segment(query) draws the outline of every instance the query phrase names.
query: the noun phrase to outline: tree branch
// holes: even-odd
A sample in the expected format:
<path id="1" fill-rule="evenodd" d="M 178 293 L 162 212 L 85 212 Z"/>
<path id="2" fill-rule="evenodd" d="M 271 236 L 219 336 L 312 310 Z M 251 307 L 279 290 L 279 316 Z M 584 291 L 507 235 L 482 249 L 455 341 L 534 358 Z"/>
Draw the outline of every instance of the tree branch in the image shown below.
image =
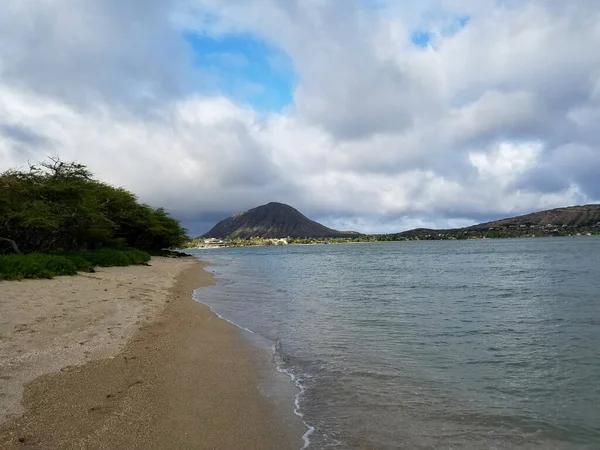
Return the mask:
<path id="1" fill-rule="evenodd" d="M 0 241 L 5 241 L 9 243 L 17 255 L 20 252 L 19 248 L 15 241 L 12 240 L 7 238 L 0 237 Z"/>

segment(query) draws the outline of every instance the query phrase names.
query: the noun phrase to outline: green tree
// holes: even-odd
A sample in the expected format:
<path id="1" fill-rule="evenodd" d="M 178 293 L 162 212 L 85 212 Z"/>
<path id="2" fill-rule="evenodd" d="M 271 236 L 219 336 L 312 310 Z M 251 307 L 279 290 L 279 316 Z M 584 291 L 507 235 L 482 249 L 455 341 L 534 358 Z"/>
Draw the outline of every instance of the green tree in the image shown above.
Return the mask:
<path id="1" fill-rule="evenodd" d="M 10 170 L 0 174 L 0 253 L 13 252 L 20 250 L 26 252 L 43 252 L 97 249 L 105 247 L 127 246 L 150 250 L 179 247 L 188 237 L 178 221 L 169 216 L 162 208 L 156 209 L 138 202 L 135 195 L 121 188 L 117 188 L 96 180 L 83 164 L 64 162 L 57 158 L 51 158 L 41 163 L 32 165 L 25 171 Z"/>

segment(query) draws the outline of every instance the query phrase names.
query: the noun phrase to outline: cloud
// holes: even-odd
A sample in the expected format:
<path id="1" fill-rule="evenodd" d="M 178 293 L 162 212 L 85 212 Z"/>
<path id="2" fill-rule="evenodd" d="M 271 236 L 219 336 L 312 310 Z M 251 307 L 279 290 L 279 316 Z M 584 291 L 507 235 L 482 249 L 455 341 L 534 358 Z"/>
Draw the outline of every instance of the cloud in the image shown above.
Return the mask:
<path id="1" fill-rule="evenodd" d="M 25 126 L 23 125 L 0 124 L 0 132 L 4 138 L 12 141 L 16 144 L 29 145 L 43 145 L 46 141 L 44 137 L 39 135 Z"/>
<path id="2" fill-rule="evenodd" d="M 112 106 L 130 107 L 134 106 L 147 107 L 158 101 L 164 101 L 185 93 L 195 75 L 190 66 L 186 44 L 170 22 L 170 16 L 176 7 L 175 2 L 134 0 L 126 2 L 115 0 L 97 1 L 93 0 L 40 2 L 32 0 L 24 0 L 16 2 L 5 2 L 0 8 L 0 74 L 3 81 L 40 94 L 54 96 L 79 106 L 108 102 Z"/>
<path id="3" fill-rule="evenodd" d="M 343 8 L 331 0 L 261 0 L 256 2 L 203 0 L 137 1 L 36 2 L 25 0 L 0 6 L 0 170 L 56 154 L 85 163 L 101 178 L 136 192 L 145 203 L 165 206 L 197 234 L 231 213 L 271 201 L 284 201 L 331 226 L 362 231 L 396 231 L 416 226 L 441 227 L 456 226 L 529 211 L 600 200 L 600 136 L 600 54 L 592 50 L 600 45 L 600 6 L 592 0 L 561 2 L 552 0 L 506 1 L 439 0 L 408 5 L 382 1 L 372 5 L 352 0 Z M 413 43 L 414 32 L 428 33 L 427 46 Z M 277 100 L 256 105 L 256 97 L 276 95 Z M 202 36 L 202 46 L 191 43 L 189 36 Z M 293 84 L 280 73 L 293 69 Z"/>
<path id="4" fill-rule="evenodd" d="M 513 144 L 506 142 L 502 142 L 492 152 L 470 153 L 469 158 L 471 163 L 477 170 L 480 178 L 487 182 L 493 182 L 501 185 L 505 185 L 509 184 L 519 177 L 525 172 L 536 166 L 543 150 L 543 146 L 536 142 L 528 143 Z"/>

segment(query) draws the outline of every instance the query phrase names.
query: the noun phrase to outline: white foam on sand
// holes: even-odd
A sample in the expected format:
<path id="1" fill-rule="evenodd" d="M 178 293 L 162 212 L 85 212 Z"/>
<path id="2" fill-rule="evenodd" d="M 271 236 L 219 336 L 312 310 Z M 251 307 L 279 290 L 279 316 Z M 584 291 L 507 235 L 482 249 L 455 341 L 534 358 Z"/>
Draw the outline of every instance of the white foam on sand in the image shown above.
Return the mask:
<path id="1" fill-rule="evenodd" d="M 252 334 L 256 334 L 253 331 L 234 322 L 221 315 L 210 305 L 202 301 L 197 298 L 196 293 L 200 290 L 198 289 L 194 290 L 193 297 L 194 300 L 204 305 L 209 308 L 211 312 L 221 319 L 233 325 L 242 330 Z M 205 288 L 200 288 L 203 289 Z"/>
<path id="2" fill-rule="evenodd" d="M 310 444 L 310 437 L 316 429 L 304 420 L 304 415 L 301 411 L 301 399 L 306 390 L 306 386 L 302 382 L 302 378 L 297 376 L 292 372 L 284 367 L 274 359 L 276 369 L 281 373 L 287 375 L 298 390 L 294 400 L 294 414 L 301 419 L 307 430 L 303 435 L 302 438 L 304 444 L 301 450 L 304 450 L 308 448 Z M 198 298 L 201 290 L 206 288 L 195 289 L 193 293 L 193 299 L 209 308 L 211 312 L 221 319 L 250 334 L 255 335 L 255 332 L 232 321 L 220 314 L 210 305 L 202 301 Z M 276 344 L 272 349 L 274 354 L 277 354 Z"/>
<path id="3" fill-rule="evenodd" d="M 298 389 L 300 391 L 295 395 L 294 406 L 294 414 L 300 417 L 305 426 L 306 426 L 307 430 L 302 437 L 304 444 L 301 450 L 307 449 L 310 444 L 310 436 L 315 432 L 315 428 L 309 424 L 304 420 L 304 415 L 301 411 L 301 399 L 306 390 L 306 386 L 302 382 L 302 378 L 297 376 L 289 370 L 276 363 L 277 370 L 281 373 L 287 375 Z M 274 346 L 273 350 L 276 351 L 276 347 Z"/>

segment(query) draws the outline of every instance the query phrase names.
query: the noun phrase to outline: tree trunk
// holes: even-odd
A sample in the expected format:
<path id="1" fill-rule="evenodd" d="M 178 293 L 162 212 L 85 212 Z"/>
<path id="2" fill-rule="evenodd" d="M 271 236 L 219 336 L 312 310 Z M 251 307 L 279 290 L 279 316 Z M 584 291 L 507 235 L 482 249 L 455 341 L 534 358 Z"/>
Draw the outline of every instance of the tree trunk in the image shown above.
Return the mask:
<path id="1" fill-rule="evenodd" d="M 15 252 L 15 253 L 19 254 L 20 252 L 19 248 L 15 241 L 12 240 L 7 238 L 0 237 L 0 241 L 5 241 L 9 243 Z"/>

